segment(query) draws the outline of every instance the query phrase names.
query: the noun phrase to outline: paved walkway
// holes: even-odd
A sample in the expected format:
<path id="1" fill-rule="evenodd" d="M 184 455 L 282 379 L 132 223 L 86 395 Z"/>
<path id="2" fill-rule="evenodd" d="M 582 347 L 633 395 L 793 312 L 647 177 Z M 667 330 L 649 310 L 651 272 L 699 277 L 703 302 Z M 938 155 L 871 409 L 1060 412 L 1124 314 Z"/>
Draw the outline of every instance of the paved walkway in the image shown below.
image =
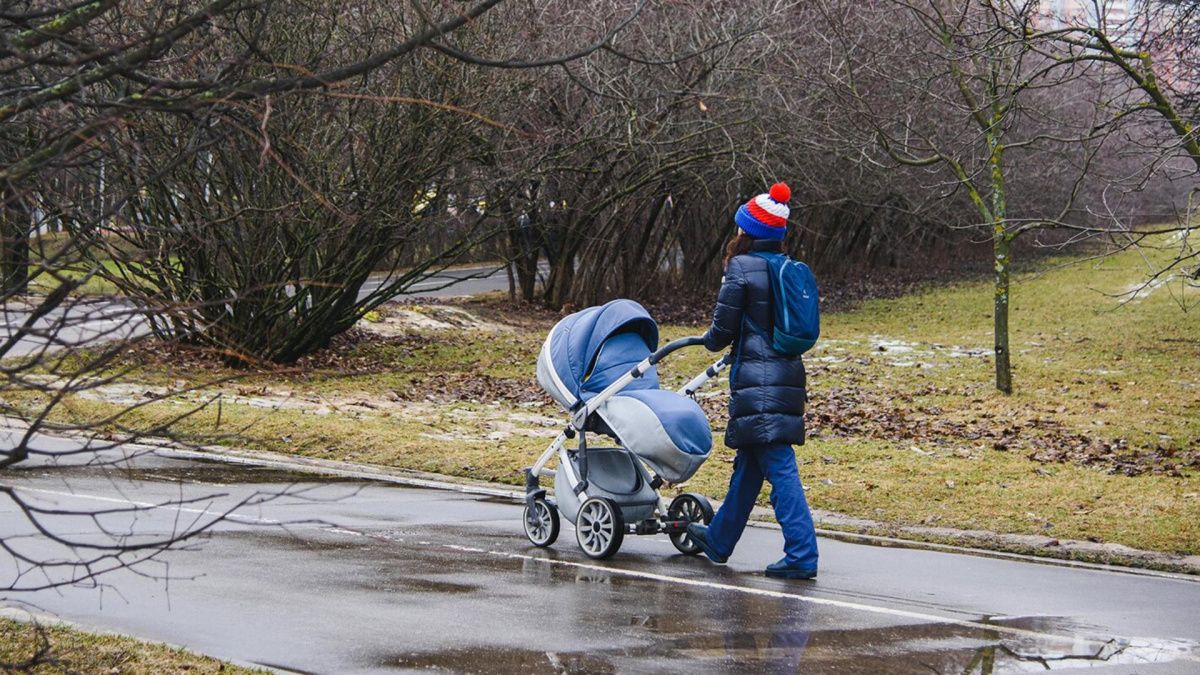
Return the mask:
<path id="1" fill-rule="evenodd" d="M 27 594 L 23 600 L 70 621 L 185 646 L 223 658 L 303 672 L 364 672 L 434 668 L 472 672 L 591 671 L 788 672 L 987 672 L 1091 666 L 1113 673 L 1200 673 L 1200 583 L 1190 578 L 1073 569 L 1023 562 L 822 540 L 822 573 L 816 582 L 781 582 L 760 575 L 782 545 L 776 531 L 751 528 L 728 567 L 678 555 L 665 537 L 629 537 L 616 559 L 594 563 L 579 552 L 567 527 L 552 550 L 533 549 L 521 534 L 520 509 L 505 498 L 343 479 L 313 484 L 313 475 L 154 454 L 139 456 L 125 469 L 82 466 L 29 466 L 0 475 L 0 482 L 41 505 L 75 509 L 164 504 L 183 497 L 212 497 L 189 505 L 151 508 L 132 523 L 107 522 L 146 535 L 212 516 L 250 494 L 294 493 L 242 511 L 186 550 L 173 552 L 134 571 L 114 573 L 100 586 Z M 32 552 L 51 550 L 30 532 L 10 503 L 0 498 L 0 536 Z M 12 565 L 0 561 L 0 573 L 10 574 Z"/>

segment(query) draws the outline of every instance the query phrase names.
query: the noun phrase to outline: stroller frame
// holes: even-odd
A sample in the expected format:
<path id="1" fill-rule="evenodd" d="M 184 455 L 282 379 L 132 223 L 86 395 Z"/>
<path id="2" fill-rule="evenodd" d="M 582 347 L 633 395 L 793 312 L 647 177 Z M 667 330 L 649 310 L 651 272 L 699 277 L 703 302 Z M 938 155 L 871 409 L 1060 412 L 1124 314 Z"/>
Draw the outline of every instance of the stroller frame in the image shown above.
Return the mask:
<path id="1" fill-rule="evenodd" d="M 657 493 L 664 482 L 660 476 L 647 474 L 647 462 L 619 443 L 617 448 L 588 448 L 588 432 L 610 435 L 597 413 L 605 402 L 648 372 L 668 355 L 682 348 L 704 344 L 701 335 L 673 340 L 651 354 L 586 402 L 580 401 L 571 412 L 570 421 L 531 467 L 525 469 L 525 508 L 523 518 L 527 537 L 535 546 L 548 547 L 557 539 L 560 527 L 559 511 L 565 501 L 576 511 L 575 524 L 577 540 L 585 555 L 601 560 L 617 553 L 625 535 L 668 534 L 678 551 L 693 556 L 701 551 L 687 535 L 687 525 L 693 522 L 709 523 L 714 513 L 706 496 L 690 493 L 680 494 L 670 501 Z M 623 503 L 621 498 L 590 482 L 588 454 L 602 451 L 606 453 L 621 452 L 628 456 L 656 499 L 650 504 L 640 501 Z M 719 374 L 732 361 L 730 351 L 675 392 L 693 398 L 698 390 Z M 542 477 L 553 479 L 565 478 L 565 485 L 572 487 L 573 494 L 550 497 L 540 483 Z M 568 441 L 578 437 L 577 449 L 568 447 Z M 627 514 L 640 515 L 630 523 Z M 557 469 L 548 468 L 557 458 Z"/>

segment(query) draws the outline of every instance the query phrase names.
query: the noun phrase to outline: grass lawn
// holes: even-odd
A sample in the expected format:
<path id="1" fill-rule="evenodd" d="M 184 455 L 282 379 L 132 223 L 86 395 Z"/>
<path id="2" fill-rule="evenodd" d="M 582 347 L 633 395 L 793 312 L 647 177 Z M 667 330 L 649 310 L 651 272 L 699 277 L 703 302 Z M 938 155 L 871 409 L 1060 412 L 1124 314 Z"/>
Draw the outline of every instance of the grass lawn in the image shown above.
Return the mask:
<path id="1" fill-rule="evenodd" d="M 1165 552 L 1200 554 L 1200 325 L 1195 318 L 1200 291 L 1173 280 L 1123 303 L 1113 297 L 1144 281 L 1147 265 L 1137 253 L 1088 262 L 1043 261 L 1038 271 L 1016 275 L 1012 302 L 1015 394 L 1006 397 L 992 388 L 991 288 L 987 282 L 957 283 L 894 299 L 867 302 L 853 311 L 825 315 L 822 341 L 809 356 L 811 439 L 797 453 L 813 507 L 900 525 L 930 525 L 1110 542 Z M 387 308 L 370 329 L 304 361 L 298 370 L 246 373 L 238 382 L 218 387 L 222 402 L 199 412 L 177 427 L 194 438 L 309 456 L 338 458 L 519 484 L 520 468 L 532 462 L 566 419 L 537 389 L 533 373 L 537 350 L 556 316 L 491 300 L 450 307 Z M 147 351 L 130 358 L 142 381 L 70 400 L 70 415 L 86 418 L 202 378 L 229 374 L 207 360 Z M 722 446 L 686 488 L 722 497 L 733 453 Z M 714 359 L 702 350 L 692 350 L 659 366 L 667 384 L 679 384 Z M 127 416 L 126 424 L 147 424 L 179 413 L 194 398 L 148 405 Z M 721 385 L 702 398 L 720 440 L 727 395 Z M 699 333 L 704 326 L 665 326 L 664 339 Z M 466 330 L 476 316 L 485 324 Z"/>
<path id="2" fill-rule="evenodd" d="M 120 291 L 116 284 L 105 278 L 99 273 L 88 275 L 92 270 L 81 262 L 57 271 L 55 274 L 42 270 L 39 265 L 31 265 L 29 269 L 30 277 L 29 291 L 36 294 L 47 294 L 60 285 L 62 279 L 80 280 L 87 276 L 86 281 L 74 291 L 78 295 L 117 295 Z M 123 273 L 132 279 L 136 279 L 138 262 L 121 262 L 109 259 L 101 262 L 105 274 L 120 277 Z"/>
<path id="3" fill-rule="evenodd" d="M 265 671 L 247 669 L 183 650 L 121 636 L 95 634 L 58 626 L 40 627 L 0 617 L 0 670 L 28 663 L 36 655 L 42 653 L 41 663 L 19 672 L 42 673 L 100 673 L 123 674 L 195 673 L 257 673 Z"/>

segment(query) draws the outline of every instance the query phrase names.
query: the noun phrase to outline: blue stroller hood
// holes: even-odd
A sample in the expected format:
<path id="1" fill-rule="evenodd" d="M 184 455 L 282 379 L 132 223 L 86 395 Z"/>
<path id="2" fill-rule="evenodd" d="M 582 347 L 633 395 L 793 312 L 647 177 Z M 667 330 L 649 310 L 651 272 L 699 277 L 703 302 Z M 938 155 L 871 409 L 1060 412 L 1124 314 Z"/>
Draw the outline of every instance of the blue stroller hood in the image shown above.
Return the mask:
<path id="1" fill-rule="evenodd" d="M 643 307 L 635 301 L 620 299 L 572 314 L 559 321 L 547 336 L 538 358 L 537 377 L 539 384 L 567 411 L 592 398 L 650 355 L 658 346 L 658 326 Z M 596 412 L 622 444 L 640 457 L 668 482 L 679 483 L 691 476 L 708 457 L 712 444 L 711 428 L 702 409 L 688 396 L 660 389 L 657 371 L 652 368 L 601 404 Z"/>
<path id="2" fill-rule="evenodd" d="M 616 379 L 621 373 L 605 377 L 615 365 L 628 362 L 631 367 L 658 347 L 658 326 L 643 307 L 634 300 L 618 299 L 601 306 L 591 307 L 572 314 L 559 321 L 550 332 L 539 355 L 537 374 L 539 384 L 568 412 L 581 400 L 586 400 Z M 646 377 L 657 387 L 657 373 L 647 373 Z M 626 334 L 639 336 L 640 340 L 624 338 Z M 604 361 L 599 359 L 603 350 Z"/>

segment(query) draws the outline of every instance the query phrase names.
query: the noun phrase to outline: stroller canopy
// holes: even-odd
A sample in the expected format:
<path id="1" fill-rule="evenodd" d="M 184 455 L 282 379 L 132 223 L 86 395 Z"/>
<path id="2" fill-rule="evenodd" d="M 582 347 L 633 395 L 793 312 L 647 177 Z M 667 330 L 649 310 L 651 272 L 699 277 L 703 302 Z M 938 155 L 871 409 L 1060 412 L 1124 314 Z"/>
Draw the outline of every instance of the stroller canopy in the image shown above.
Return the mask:
<path id="1" fill-rule="evenodd" d="M 588 308 L 565 317 L 550 332 L 539 355 L 537 372 L 539 384 L 567 411 L 578 402 L 589 398 L 600 391 L 624 372 L 613 372 L 626 362 L 631 367 L 657 349 L 659 336 L 657 324 L 640 304 L 632 300 L 618 299 L 601 306 Z M 647 373 L 633 388 L 657 387 L 657 373 Z"/>
<path id="2" fill-rule="evenodd" d="M 540 385 L 567 411 L 594 396 L 650 355 L 658 346 L 658 326 L 643 307 L 634 301 L 619 299 L 602 306 L 589 308 L 565 317 L 551 330 L 538 357 L 537 378 Z M 657 370 L 652 368 L 601 405 L 597 412 L 620 442 L 648 463 L 667 481 L 677 483 L 689 478 L 709 456 L 712 443 L 711 429 L 704 411 L 691 399 L 675 392 L 660 389 Z"/>

